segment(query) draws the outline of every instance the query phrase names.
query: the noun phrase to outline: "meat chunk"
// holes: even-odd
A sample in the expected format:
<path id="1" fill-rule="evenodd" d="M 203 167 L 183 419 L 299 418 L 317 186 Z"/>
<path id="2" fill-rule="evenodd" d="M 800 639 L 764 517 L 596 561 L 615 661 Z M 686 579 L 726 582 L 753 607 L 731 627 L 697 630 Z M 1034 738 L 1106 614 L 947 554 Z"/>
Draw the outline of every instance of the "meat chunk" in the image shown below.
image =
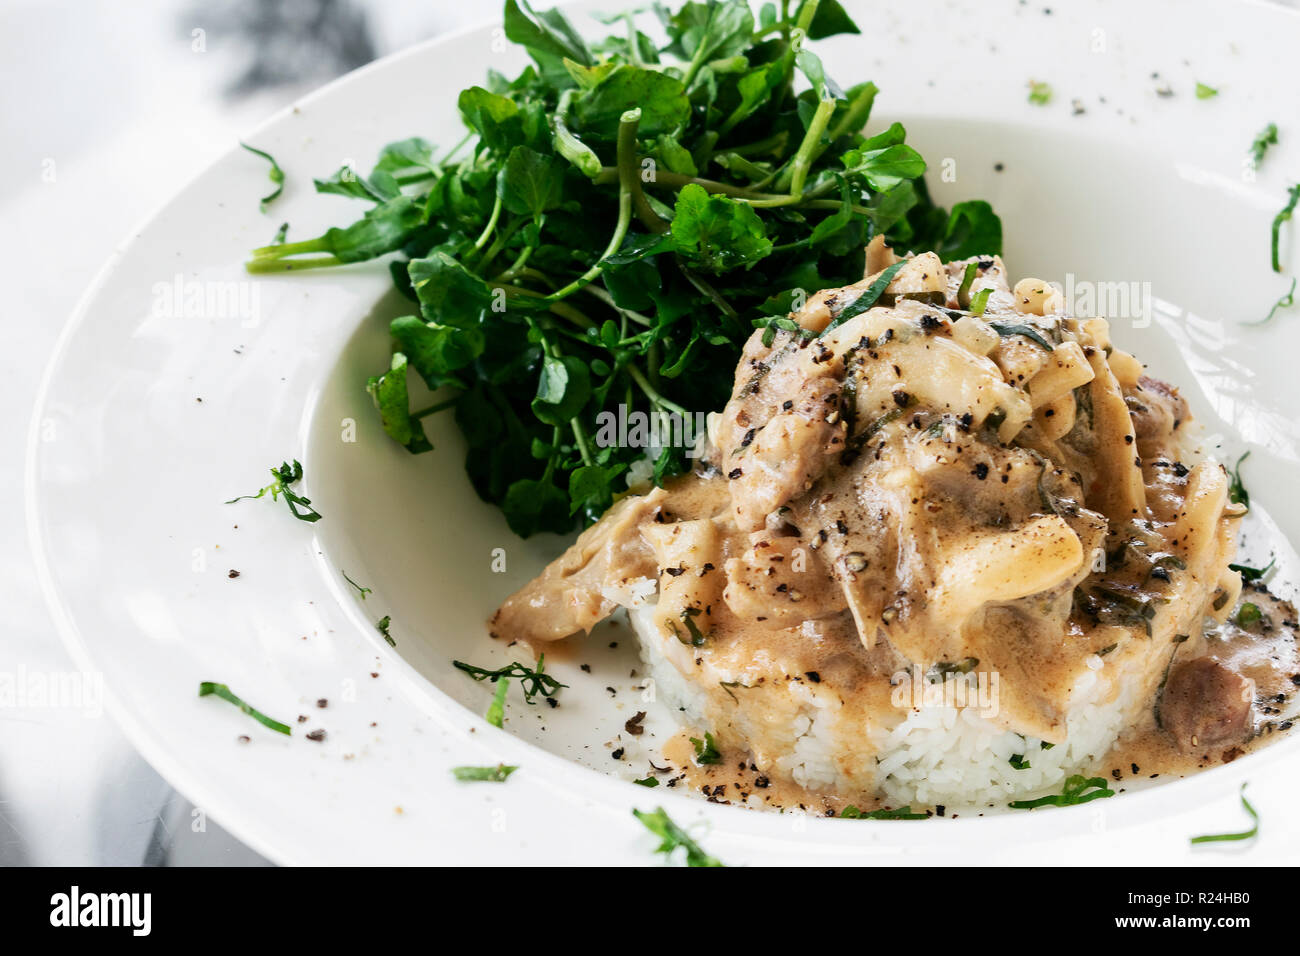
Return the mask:
<path id="1" fill-rule="evenodd" d="M 1170 671 L 1161 700 L 1159 713 L 1162 727 L 1173 736 L 1181 751 L 1190 752 L 1212 746 L 1243 742 L 1250 734 L 1255 682 L 1209 656 L 1178 662 Z"/>

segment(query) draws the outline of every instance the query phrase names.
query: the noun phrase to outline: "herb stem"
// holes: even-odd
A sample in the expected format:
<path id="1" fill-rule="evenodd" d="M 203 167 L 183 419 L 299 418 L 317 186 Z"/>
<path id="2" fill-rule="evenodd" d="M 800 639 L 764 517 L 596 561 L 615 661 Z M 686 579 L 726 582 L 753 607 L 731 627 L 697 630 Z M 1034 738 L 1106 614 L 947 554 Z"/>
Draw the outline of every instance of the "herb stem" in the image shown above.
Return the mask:
<path id="1" fill-rule="evenodd" d="M 610 242 L 595 264 L 577 279 L 550 295 L 543 297 L 544 301 L 554 303 L 583 288 L 604 272 L 603 260 L 617 251 L 625 238 L 630 223 L 632 202 L 630 192 L 626 187 L 620 186 L 618 220 Z"/>
<path id="2" fill-rule="evenodd" d="M 630 193 L 633 206 L 638 218 L 652 233 L 661 234 L 668 231 L 670 227 L 650 206 L 643 192 L 637 166 L 637 133 L 642 111 L 637 108 L 623 113 L 620 122 L 617 140 L 617 168 L 619 176 L 620 189 Z"/>
<path id="3" fill-rule="evenodd" d="M 496 228 L 502 208 L 503 202 L 500 192 L 498 192 L 488 221 L 484 229 L 474 243 L 473 248 L 476 251 L 481 250 L 493 233 Z"/>
<path id="4" fill-rule="evenodd" d="M 689 417 L 690 413 L 681 406 L 665 398 L 653 387 L 644 374 L 636 365 L 630 364 L 625 367 L 629 375 L 650 401 L 658 407 L 684 417 Z"/>

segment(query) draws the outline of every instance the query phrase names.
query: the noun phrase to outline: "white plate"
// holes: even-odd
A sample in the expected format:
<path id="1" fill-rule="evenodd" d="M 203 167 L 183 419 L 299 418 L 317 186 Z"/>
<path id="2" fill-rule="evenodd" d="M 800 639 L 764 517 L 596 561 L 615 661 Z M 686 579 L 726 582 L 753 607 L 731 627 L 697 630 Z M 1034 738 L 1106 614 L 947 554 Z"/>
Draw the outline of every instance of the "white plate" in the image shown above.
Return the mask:
<path id="1" fill-rule="evenodd" d="M 479 719 L 490 693 L 449 664 L 507 659 L 482 628 L 487 613 L 561 546 L 557 538 L 519 542 L 473 493 L 462 472 L 460 442 L 446 420 L 430 429 L 437 451 L 413 458 L 382 437 L 361 384 L 384 363 L 390 279 L 383 263 L 253 281 L 241 263 L 285 219 L 298 239 L 351 220 L 356 203 L 313 195 L 309 180 L 416 132 L 447 145 L 460 138 L 455 93 L 491 68 L 511 72 L 524 62 L 486 27 L 417 47 L 347 76 L 270 121 L 247 140 L 277 156 L 290 178 L 283 197 L 263 216 L 266 164 L 236 148 L 172 200 L 115 254 L 79 307 L 50 370 L 29 446 L 29 515 L 41 577 L 63 635 L 86 669 L 104 673 L 113 713 L 149 761 L 196 804 L 262 853 L 284 863 L 647 863 L 654 843 L 629 812 L 662 804 L 681 822 L 700 826 L 707 848 L 729 863 L 1193 860 L 1186 836 L 1238 825 L 1237 784 L 1248 778 L 1268 836 L 1231 857 L 1263 862 L 1295 858 L 1300 832 L 1290 813 L 1300 762 L 1294 740 L 1185 781 L 1073 809 L 912 825 L 808 819 L 715 806 L 661 788 L 652 792 L 582 765 L 615 771 L 607 745 L 639 705 L 629 642 L 612 651 L 600 637 L 554 658 L 553 670 L 571 686 L 557 711 L 511 702 L 505 733 Z M 1300 455 L 1300 434 L 1290 410 L 1300 326 L 1291 312 L 1261 331 L 1236 324 L 1261 315 L 1287 285 L 1268 269 L 1269 224 L 1297 167 L 1300 19 L 1280 9 L 1242 2 L 1070 3 L 1067 10 L 1001 0 L 995 3 L 850 4 L 865 35 L 821 42 L 818 49 L 841 82 L 873 78 L 881 88 L 871 128 L 900 119 L 929 162 L 939 200 L 985 196 L 1003 214 L 1011 272 L 1055 279 L 1150 282 L 1154 296 L 1192 311 L 1162 310 L 1150 328 L 1116 327 L 1116 338 L 1185 390 L 1209 432 L 1223 434 L 1228 452 L 1253 447 L 1247 473 L 1254 498 L 1293 541 L 1300 538 L 1292 475 Z M 221 504 L 266 482 L 269 466 L 298 457 L 324 520 L 309 527 L 269 500 Z M 222 681 L 259 708 L 294 723 L 292 740 L 267 732 L 225 703 L 195 697 L 200 680 Z M 168 308 L 165 290 L 179 281 L 209 293 L 230 282 L 246 307 Z M 449 767 L 502 761 L 523 767 L 505 786 L 453 784 Z M 1243 155 L 1256 132 L 1272 119 L 1284 131 L 1255 183 L 1243 175 Z M 1030 78 L 1051 82 L 1057 98 L 1044 108 L 1026 102 Z M 388 649 L 372 623 L 390 613 L 398 650 Z M 492 548 L 506 548 L 508 573 L 490 572 Z M 375 590 L 361 603 L 339 571 Z M 1198 79 L 1223 91 L 1204 102 L 1192 94 Z M 1287 241 L 1289 271 L 1296 271 L 1298 242 Z M 955 182 L 938 181 L 945 160 L 953 161 Z M 584 30 L 599 29 L 579 8 L 573 15 Z M 303 733 L 320 726 L 329 736 L 314 744 Z"/>

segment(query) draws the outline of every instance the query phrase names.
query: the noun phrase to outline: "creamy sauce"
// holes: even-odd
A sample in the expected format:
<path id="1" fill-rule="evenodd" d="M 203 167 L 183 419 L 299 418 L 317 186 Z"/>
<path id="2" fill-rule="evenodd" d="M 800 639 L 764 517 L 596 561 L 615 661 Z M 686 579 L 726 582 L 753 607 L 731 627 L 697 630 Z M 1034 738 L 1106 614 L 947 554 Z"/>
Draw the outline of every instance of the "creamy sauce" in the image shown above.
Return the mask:
<path id="1" fill-rule="evenodd" d="M 701 767 L 674 741 L 664 757 L 711 799 L 838 812 L 847 801 L 867 810 L 879 805 L 875 764 L 882 737 L 903 720 L 897 686 L 957 673 L 1000 683 L 999 707 L 987 719 L 1030 740 L 1060 745 L 1080 701 L 1121 708 L 1126 732 L 1102 767 L 1113 777 L 1183 774 L 1236 756 L 1285 731 L 1299 673 L 1293 608 L 1253 589 L 1245 598 L 1268 612 L 1251 626 L 1232 626 L 1241 581 L 1230 569 L 1241 508 L 1230 503 L 1224 469 L 1198 457 L 1185 436 L 1189 410 L 1174 388 L 1143 375 L 1137 360 L 1112 346 L 1105 321 L 1040 314 L 1053 306 L 1043 287 L 1028 280 L 1009 290 L 1000 259 L 981 259 L 973 288 L 993 291 L 982 319 L 957 310 L 962 263 L 944 265 L 929 253 L 908 261 L 881 304 L 831 327 L 872 281 L 817 294 L 794 319 L 814 335 L 755 333 L 743 351 L 732 399 L 711 422 L 707 463 L 696 473 L 619 503 L 534 582 L 509 599 L 492 619 L 492 633 L 541 648 L 595 624 L 620 606 L 641 607 L 657 592 L 651 619 L 656 650 L 693 685 L 727 763 Z M 798 784 L 788 758 L 814 720 L 832 725 L 834 784 Z"/>

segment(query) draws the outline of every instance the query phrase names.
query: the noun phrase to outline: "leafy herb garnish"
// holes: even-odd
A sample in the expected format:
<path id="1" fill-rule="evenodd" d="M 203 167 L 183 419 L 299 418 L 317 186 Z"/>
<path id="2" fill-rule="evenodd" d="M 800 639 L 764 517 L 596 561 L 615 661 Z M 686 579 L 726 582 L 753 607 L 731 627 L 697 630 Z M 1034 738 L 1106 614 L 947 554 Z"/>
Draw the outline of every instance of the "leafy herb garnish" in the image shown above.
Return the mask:
<path id="1" fill-rule="evenodd" d="M 655 851 L 670 856 L 679 848 L 684 850 L 687 867 L 720 867 L 725 866 L 720 861 L 706 853 L 695 840 L 673 821 L 661 807 L 651 812 L 646 812 L 634 809 L 632 814 L 648 829 L 662 841 Z"/>
<path id="2" fill-rule="evenodd" d="M 500 764 L 496 766 L 461 766 L 452 768 L 453 775 L 458 781 L 469 782 L 505 782 L 519 767 Z"/>
<path id="3" fill-rule="evenodd" d="M 867 311 L 876 304 L 898 272 L 909 263 L 905 260 L 901 260 L 884 269 L 867 289 L 862 292 L 856 300 L 841 310 L 827 326 L 823 334 L 857 316 Z"/>
<path id="4" fill-rule="evenodd" d="M 224 503 L 233 503 L 247 499 L 254 500 L 262 498 L 269 492 L 275 501 L 282 495 L 290 511 L 296 519 L 308 522 L 318 521 L 322 517 L 311 505 L 311 500 L 293 491 L 289 486 L 303 478 L 303 466 L 295 459 L 291 465 L 287 462 L 276 468 L 270 469 L 273 479 L 272 483 L 259 490 L 256 494 L 241 496 Z"/>
<path id="5" fill-rule="evenodd" d="M 923 820 L 929 818 L 929 814 L 922 812 L 912 812 L 910 805 L 892 809 L 879 809 L 871 811 L 863 811 L 854 805 L 848 805 L 837 815 L 842 819 L 895 820 Z"/>
<path id="6" fill-rule="evenodd" d="M 560 689 L 568 687 L 552 676 L 544 673 L 545 656 L 541 655 L 538 659 L 536 671 L 519 662 L 513 662 L 495 671 L 458 661 L 452 661 L 455 667 L 467 673 L 477 681 L 490 680 L 494 682 L 506 678 L 516 678 L 520 683 L 526 702 L 534 703 L 533 698 L 539 694 L 544 698 L 557 696 Z"/>
<path id="7" fill-rule="evenodd" d="M 1281 272 L 1280 255 L 1279 251 L 1280 241 L 1280 231 L 1283 224 L 1291 219 L 1294 211 L 1300 200 L 1300 182 L 1289 187 L 1287 204 L 1276 214 L 1272 223 L 1271 234 L 1271 256 L 1272 268 L 1274 272 Z"/>
<path id="8" fill-rule="evenodd" d="M 1023 770 L 1032 769 L 1028 760 L 1026 760 L 1023 754 L 1013 754 L 1009 759 L 1009 763 L 1012 768 L 1018 770 Z"/>
<path id="9" fill-rule="evenodd" d="M 1250 840 L 1255 838 L 1259 831 L 1259 816 L 1256 810 L 1246 798 L 1244 792 L 1247 784 L 1243 783 L 1240 789 L 1240 798 L 1242 805 L 1253 822 L 1249 829 L 1241 832 L 1203 835 L 1190 838 L 1190 843 L 1194 845 L 1217 842 L 1229 842 Z"/>
<path id="10" fill-rule="evenodd" d="M 269 178 L 276 188 L 269 194 L 260 200 L 260 208 L 264 213 L 268 205 L 282 194 L 284 179 L 284 173 L 274 158 L 268 153 L 241 142 L 239 145 L 246 150 L 270 162 Z M 283 243 L 284 235 L 287 231 L 287 223 L 281 226 L 276 238 L 275 243 Z"/>
<path id="11" fill-rule="evenodd" d="M 211 695 L 219 697 L 237 706 L 243 713 L 247 714 L 268 728 L 284 735 L 291 736 L 291 730 L 289 726 L 271 718 L 248 704 L 236 695 L 224 684 L 213 682 L 200 682 L 198 696 L 202 697 Z"/>
<path id="12" fill-rule="evenodd" d="M 1050 795 L 1031 800 L 1011 801 L 1008 806 L 1014 809 L 1032 809 L 1045 806 L 1071 806 L 1086 803 L 1096 799 L 1114 796 L 1114 791 L 1110 790 L 1107 781 L 1100 777 L 1087 778 L 1081 775 L 1072 775 L 1065 782 L 1062 793 L 1058 795 Z"/>
<path id="13" fill-rule="evenodd" d="M 834 0 L 776 5 L 756 18 L 744 0 L 721 0 L 619 13 L 608 35 L 587 39 L 562 13 L 508 0 L 504 10 L 505 39 L 524 47 L 533 63 L 513 78 L 494 74 L 460 92 L 456 103 L 469 132 L 465 142 L 444 153 L 416 136 L 384 147 L 369 174 L 348 167 L 316 181 L 316 190 L 363 204 L 354 221 L 305 240 L 273 243 L 253 251 L 246 268 L 256 274 L 335 267 L 397 253 L 392 276 L 413 312 L 390 323 L 395 353 L 368 383 L 386 434 L 413 453 L 429 451 L 423 417 L 447 409 L 467 439 L 466 470 L 480 496 L 501 508 L 515 533 L 566 532 L 599 516 L 625 488 L 627 471 L 645 450 L 601 439 L 601 413 L 665 413 L 682 417 L 724 405 L 743 345 L 756 326 L 787 328 L 795 300 L 861 279 L 866 241 L 880 234 L 898 248 L 933 249 L 952 259 L 1001 252 L 1001 223 L 987 203 L 969 200 L 947 210 L 934 205 L 924 182 L 925 164 L 898 123 L 871 137 L 863 135 L 878 90 L 870 81 L 844 87 L 828 75 L 809 40 L 860 30 Z M 656 484 L 688 469 L 686 448 L 664 447 L 654 465 Z M 427 409 L 411 409 L 407 376 L 454 397 Z M 641 16 L 659 20 L 655 30 L 639 28 Z M 668 40 L 661 46 L 648 37 L 661 27 Z"/>
<path id="14" fill-rule="evenodd" d="M 1195 92 L 1196 98 L 1204 100 L 1215 97 L 1219 94 L 1219 90 L 1198 81 L 1195 86 Z"/>
<path id="15" fill-rule="evenodd" d="M 389 630 L 391 622 L 391 616 L 385 615 L 376 622 L 376 628 L 390 646 L 396 647 L 396 641 L 391 635 Z"/>
<path id="16" fill-rule="evenodd" d="M 711 733 L 705 731 L 703 739 L 692 737 L 688 738 L 694 749 L 696 763 L 702 765 L 720 764 L 722 758 Z"/>
<path id="17" fill-rule="evenodd" d="M 973 295 L 971 301 L 971 311 L 974 316 L 978 317 L 982 317 L 987 307 L 988 300 L 992 292 L 992 287 L 987 287 L 980 290 Z"/>
<path id="18" fill-rule="evenodd" d="M 633 780 L 635 784 L 649 788 L 653 788 L 659 786 L 659 780 L 654 777 L 647 777 Z"/>

